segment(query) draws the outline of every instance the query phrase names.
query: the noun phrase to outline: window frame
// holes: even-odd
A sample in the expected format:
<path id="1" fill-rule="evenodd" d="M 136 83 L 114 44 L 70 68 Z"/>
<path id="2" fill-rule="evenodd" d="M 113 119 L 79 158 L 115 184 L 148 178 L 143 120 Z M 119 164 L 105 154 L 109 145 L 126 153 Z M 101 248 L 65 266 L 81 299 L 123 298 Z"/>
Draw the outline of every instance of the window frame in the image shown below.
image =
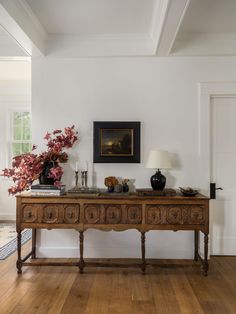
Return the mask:
<path id="1" fill-rule="evenodd" d="M 23 108 L 14 108 L 10 110 L 9 109 L 8 120 L 8 150 L 7 148 L 8 157 L 7 159 L 10 166 L 11 166 L 12 160 L 14 156 L 13 155 L 13 144 L 16 143 L 22 144 L 24 143 L 33 145 L 32 144 L 32 114 L 30 108 L 25 107 Z M 14 114 L 17 113 L 23 113 L 25 112 L 29 113 L 30 117 L 30 121 L 31 139 L 29 140 L 15 140 L 14 137 Z"/>

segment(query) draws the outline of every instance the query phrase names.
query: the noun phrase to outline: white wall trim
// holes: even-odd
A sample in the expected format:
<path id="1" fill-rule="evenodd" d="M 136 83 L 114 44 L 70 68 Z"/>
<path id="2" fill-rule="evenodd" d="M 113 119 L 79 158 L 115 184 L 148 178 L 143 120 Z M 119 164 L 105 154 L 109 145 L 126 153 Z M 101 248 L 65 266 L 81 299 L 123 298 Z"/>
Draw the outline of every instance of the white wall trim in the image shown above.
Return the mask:
<path id="1" fill-rule="evenodd" d="M 211 176 L 210 169 L 210 159 L 211 153 L 210 149 L 211 143 L 210 135 L 211 123 L 211 98 L 216 97 L 225 96 L 223 97 L 232 96 L 236 96 L 236 82 L 200 82 L 199 85 L 199 141 L 198 145 L 199 153 L 199 169 L 201 184 L 202 189 L 204 194 L 209 194 L 209 185 Z"/>
<path id="2" fill-rule="evenodd" d="M 13 62 L 14 61 L 18 62 L 21 61 L 26 62 L 24 61 L 31 62 L 31 58 L 26 56 L 0 56 L 0 62 L 4 62 L 9 61 Z M 0 41 L 1 43 L 1 38 Z"/>
<path id="3" fill-rule="evenodd" d="M 5 213 L 1 213 L 0 216 L 0 221 L 9 220 L 15 221 L 16 219 L 16 215 L 14 214 Z"/>

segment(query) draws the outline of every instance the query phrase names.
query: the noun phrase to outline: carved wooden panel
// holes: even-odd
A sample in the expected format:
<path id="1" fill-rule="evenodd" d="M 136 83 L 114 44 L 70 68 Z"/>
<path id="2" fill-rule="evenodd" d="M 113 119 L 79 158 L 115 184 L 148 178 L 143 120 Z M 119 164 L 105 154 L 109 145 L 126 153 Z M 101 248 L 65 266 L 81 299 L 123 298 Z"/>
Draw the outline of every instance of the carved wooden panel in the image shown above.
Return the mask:
<path id="1" fill-rule="evenodd" d="M 132 224 L 141 224 L 142 220 L 142 206 L 140 205 L 127 205 L 127 223 Z"/>
<path id="2" fill-rule="evenodd" d="M 147 205 L 146 208 L 146 215 L 147 223 L 150 224 L 160 224 L 162 222 L 162 218 L 161 207 L 157 205 Z"/>
<path id="3" fill-rule="evenodd" d="M 204 208 L 200 206 L 191 206 L 190 209 L 190 223 L 193 224 L 202 224 L 204 221 Z"/>
<path id="4" fill-rule="evenodd" d="M 79 205 L 75 206 L 77 205 L 66 205 L 64 209 L 64 217 L 65 223 L 75 223 L 79 222 Z"/>
<path id="5" fill-rule="evenodd" d="M 122 212 L 122 208 L 121 205 L 107 205 L 105 209 L 105 220 L 107 224 L 116 224 L 121 223 Z"/>
<path id="6" fill-rule="evenodd" d="M 100 205 L 93 204 L 89 204 L 84 206 L 84 213 L 85 223 L 91 224 L 95 224 L 100 222 L 100 214 L 101 208 L 100 210 Z"/>
<path id="7" fill-rule="evenodd" d="M 167 210 L 166 221 L 168 224 L 181 224 L 182 222 L 182 211 L 181 207 L 177 206 L 172 206 L 174 207 L 171 207 Z"/>
<path id="8" fill-rule="evenodd" d="M 59 211 L 60 205 L 54 205 L 48 204 L 43 207 L 43 222 L 46 223 L 50 223 L 50 224 L 54 223 L 58 223 L 59 221 Z"/>
<path id="9" fill-rule="evenodd" d="M 184 205 L 180 206 L 182 207 L 182 223 L 184 224 L 188 224 L 189 218 L 189 207 Z"/>
<path id="10" fill-rule="evenodd" d="M 38 214 L 38 209 L 36 205 L 24 205 L 22 208 L 22 218 L 23 222 L 37 222 Z"/>

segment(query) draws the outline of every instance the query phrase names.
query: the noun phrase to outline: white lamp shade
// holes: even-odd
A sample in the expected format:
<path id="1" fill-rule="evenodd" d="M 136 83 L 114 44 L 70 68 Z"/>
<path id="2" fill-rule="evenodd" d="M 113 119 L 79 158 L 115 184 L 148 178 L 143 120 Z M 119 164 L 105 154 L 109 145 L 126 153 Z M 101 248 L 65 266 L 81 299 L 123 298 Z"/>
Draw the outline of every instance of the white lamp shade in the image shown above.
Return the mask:
<path id="1" fill-rule="evenodd" d="M 146 164 L 146 168 L 161 169 L 170 169 L 171 167 L 171 160 L 170 155 L 167 151 L 159 150 L 151 150 L 148 157 Z"/>

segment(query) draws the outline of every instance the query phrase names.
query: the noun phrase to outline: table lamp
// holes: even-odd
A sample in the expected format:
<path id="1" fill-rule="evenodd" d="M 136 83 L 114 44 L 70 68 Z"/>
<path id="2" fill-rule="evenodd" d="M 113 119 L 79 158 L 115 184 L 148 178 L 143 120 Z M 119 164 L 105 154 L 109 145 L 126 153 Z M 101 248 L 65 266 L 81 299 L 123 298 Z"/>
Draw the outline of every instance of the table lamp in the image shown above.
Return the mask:
<path id="1" fill-rule="evenodd" d="M 150 178 L 151 185 L 154 191 L 155 190 L 163 190 L 165 186 L 166 182 L 166 177 L 161 173 L 160 169 L 170 169 L 171 167 L 171 162 L 170 155 L 167 151 L 159 150 L 151 150 L 148 157 L 146 165 L 146 168 L 150 168 L 157 169 L 156 173 Z"/>

